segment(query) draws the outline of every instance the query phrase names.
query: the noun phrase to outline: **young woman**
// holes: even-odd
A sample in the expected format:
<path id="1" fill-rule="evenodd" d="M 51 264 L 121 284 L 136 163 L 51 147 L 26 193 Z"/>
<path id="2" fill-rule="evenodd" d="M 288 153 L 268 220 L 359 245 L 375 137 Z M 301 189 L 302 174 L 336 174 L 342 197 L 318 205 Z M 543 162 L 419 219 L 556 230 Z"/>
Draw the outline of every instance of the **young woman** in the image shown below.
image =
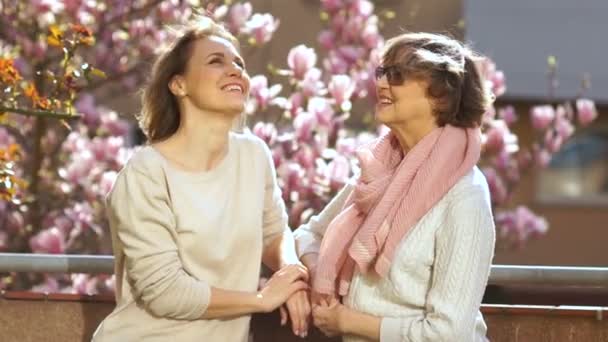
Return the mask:
<path id="1" fill-rule="evenodd" d="M 480 121 L 487 107 L 488 97 L 470 51 L 454 40 L 441 35 L 419 33 L 401 35 L 388 41 L 377 73 L 377 121 L 390 127 L 390 132 L 357 152 L 362 172 L 353 184 L 347 185 L 320 214 L 294 232 L 301 259 L 314 276 L 313 317 L 315 325 L 328 335 L 344 335 L 344 341 L 485 341 L 486 328 L 479 309 L 489 274 L 495 239 L 495 234 L 488 187 L 484 176 L 476 166 L 480 153 Z"/>
<path id="2" fill-rule="evenodd" d="M 270 152 L 263 142 L 252 135 L 232 133 L 231 129 L 242 114 L 249 90 L 249 78 L 235 38 L 208 18 L 199 18 L 196 23 L 184 28 L 173 43 L 157 60 L 143 95 L 143 109 L 139 122 L 150 143 L 137 151 L 120 173 L 107 200 L 115 258 L 117 308 L 101 323 L 93 337 L 93 341 L 247 341 L 251 313 L 272 311 L 286 302 L 295 332 L 304 336 L 310 309 L 306 293 L 308 272 L 299 262 L 280 193 Z M 259 292 L 258 288 L 261 261 L 277 271 Z"/>

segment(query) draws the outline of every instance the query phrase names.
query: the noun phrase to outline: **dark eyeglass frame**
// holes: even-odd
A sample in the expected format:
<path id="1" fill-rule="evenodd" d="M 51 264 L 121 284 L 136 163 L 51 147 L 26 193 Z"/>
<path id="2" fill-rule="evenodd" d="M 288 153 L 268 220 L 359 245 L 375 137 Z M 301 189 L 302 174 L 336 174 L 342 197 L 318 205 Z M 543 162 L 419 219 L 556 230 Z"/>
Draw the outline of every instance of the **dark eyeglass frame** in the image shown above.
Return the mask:
<path id="1" fill-rule="evenodd" d="M 403 85 L 406 79 L 406 71 L 403 67 L 396 65 L 391 65 L 387 66 L 378 66 L 375 70 L 375 75 L 376 81 L 380 80 L 384 76 L 386 75 L 389 85 L 394 86 L 398 86 Z"/>

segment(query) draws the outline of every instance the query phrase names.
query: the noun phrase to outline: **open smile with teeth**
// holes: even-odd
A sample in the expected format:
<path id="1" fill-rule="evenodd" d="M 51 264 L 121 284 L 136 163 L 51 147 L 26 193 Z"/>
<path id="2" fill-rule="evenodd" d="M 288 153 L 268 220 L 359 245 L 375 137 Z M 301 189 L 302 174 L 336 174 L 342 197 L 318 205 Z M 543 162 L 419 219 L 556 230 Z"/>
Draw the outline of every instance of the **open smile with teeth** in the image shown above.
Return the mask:
<path id="1" fill-rule="evenodd" d="M 384 105 L 389 105 L 393 104 L 393 100 L 392 99 L 387 97 L 381 96 L 379 99 L 379 104 Z"/>
<path id="2" fill-rule="evenodd" d="M 223 87 L 222 86 L 222 90 L 230 92 L 234 92 L 243 93 L 243 88 L 241 85 L 235 84 L 229 84 Z"/>

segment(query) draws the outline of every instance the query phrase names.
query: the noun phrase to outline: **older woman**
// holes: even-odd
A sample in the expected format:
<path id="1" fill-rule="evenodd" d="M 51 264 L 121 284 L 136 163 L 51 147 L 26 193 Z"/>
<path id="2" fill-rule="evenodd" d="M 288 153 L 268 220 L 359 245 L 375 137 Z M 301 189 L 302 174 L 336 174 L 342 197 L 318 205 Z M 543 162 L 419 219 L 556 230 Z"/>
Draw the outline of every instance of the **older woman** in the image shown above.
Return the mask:
<path id="1" fill-rule="evenodd" d="M 425 33 L 408 33 L 389 40 L 376 73 L 378 102 L 376 109 L 377 120 L 390 128 L 389 132 L 357 152 L 362 172 L 353 183 L 346 186 L 321 213 L 294 232 L 301 259 L 314 275 L 313 317 L 315 325 L 328 335 L 344 335 L 344 341 L 485 341 L 486 327 L 479 309 L 489 274 L 495 239 L 495 234 L 488 187 L 485 178 L 476 165 L 480 155 L 480 123 L 488 102 L 488 95 L 474 63 L 473 54 L 458 42 L 445 36 Z"/>

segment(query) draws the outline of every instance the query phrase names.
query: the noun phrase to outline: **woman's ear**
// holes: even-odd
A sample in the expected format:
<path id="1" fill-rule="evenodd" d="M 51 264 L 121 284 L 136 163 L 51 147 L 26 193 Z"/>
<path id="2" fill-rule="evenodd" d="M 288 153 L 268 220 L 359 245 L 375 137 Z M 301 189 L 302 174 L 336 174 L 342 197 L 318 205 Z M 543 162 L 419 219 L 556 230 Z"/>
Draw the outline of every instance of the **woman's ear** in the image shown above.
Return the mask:
<path id="1" fill-rule="evenodd" d="M 168 86 L 170 90 L 175 96 L 179 97 L 183 97 L 187 95 L 184 78 L 180 75 L 174 75 L 171 79 L 168 85 Z"/>

